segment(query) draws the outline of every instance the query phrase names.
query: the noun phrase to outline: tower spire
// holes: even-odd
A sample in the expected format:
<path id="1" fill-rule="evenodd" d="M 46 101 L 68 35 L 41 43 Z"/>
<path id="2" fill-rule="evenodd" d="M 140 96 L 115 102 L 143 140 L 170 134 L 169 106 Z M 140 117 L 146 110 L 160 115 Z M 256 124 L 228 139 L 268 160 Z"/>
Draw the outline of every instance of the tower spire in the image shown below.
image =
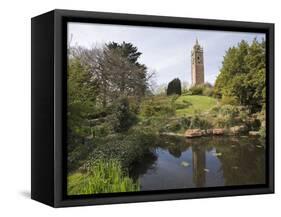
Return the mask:
<path id="1" fill-rule="evenodd" d="M 197 85 L 204 84 L 204 62 L 203 53 L 203 49 L 199 44 L 197 36 L 196 38 L 195 45 L 194 45 L 191 53 L 192 63 L 192 85 Z"/>

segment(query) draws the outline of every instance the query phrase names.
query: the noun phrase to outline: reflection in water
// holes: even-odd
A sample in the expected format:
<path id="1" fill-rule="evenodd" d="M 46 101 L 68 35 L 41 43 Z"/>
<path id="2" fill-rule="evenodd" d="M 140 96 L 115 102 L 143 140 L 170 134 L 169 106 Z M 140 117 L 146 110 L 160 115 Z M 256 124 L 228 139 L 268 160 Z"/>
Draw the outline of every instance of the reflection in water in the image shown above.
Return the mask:
<path id="1" fill-rule="evenodd" d="M 154 152 L 145 156 L 141 163 L 133 167 L 131 174 L 132 177 L 140 180 L 141 186 L 141 190 L 154 190 L 184 188 L 208 187 L 219 186 L 241 185 L 254 184 L 261 184 L 265 183 L 265 149 L 262 141 L 257 138 L 241 137 L 205 137 L 187 140 L 183 138 L 166 137 L 159 139 L 159 143 Z"/>
<path id="2" fill-rule="evenodd" d="M 205 184 L 206 179 L 204 170 L 206 166 L 206 165 L 205 146 L 192 145 L 192 155 L 193 173 L 193 181 L 196 187 L 203 187 Z"/>

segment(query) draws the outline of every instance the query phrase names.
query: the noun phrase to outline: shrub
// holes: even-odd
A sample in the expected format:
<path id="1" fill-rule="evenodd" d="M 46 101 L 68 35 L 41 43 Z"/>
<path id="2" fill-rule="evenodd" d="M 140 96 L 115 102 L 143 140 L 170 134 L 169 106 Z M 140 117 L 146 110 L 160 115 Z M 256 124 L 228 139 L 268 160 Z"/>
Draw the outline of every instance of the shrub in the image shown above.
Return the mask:
<path id="1" fill-rule="evenodd" d="M 175 104 L 171 101 L 170 102 L 166 101 L 165 102 L 155 101 L 150 100 L 142 104 L 140 114 L 146 117 L 157 116 L 171 116 L 175 114 L 175 106 L 172 104 Z"/>
<path id="2" fill-rule="evenodd" d="M 189 93 L 192 95 L 196 95 L 213 96 L 214 94 L 214 89 L 212 85 L 208 83 L 204 83 L 206 84 L 197 85 L 193 86 L 189 89 Z"/>
<path id="3" fill-rule="evenodd" d="M 262 139 L 264 139 L 266 136 L 266 111 L 264 107 L 261 111 L 262 112 L 257 113 L 257 120 L 258 120 L 260 124 L 259 128 L 259 132 Z"/>
<path id="4" fill-rule="evenodd" d="M 112 132 L 112 126 L 111 128 L 110 124 L 106 123 L 105 123 L 92 127 L 92 133 L 93 137 L 102 137 L 106 136 Z"/>
<path id="5" fill-rule="evenodd" d="M 99 160 L 107 160 L 114 159 L 118 160 L 121 164 L 122 168 L 127 170 L 131 168 L 132 164 L 141 160 L 144 154 L 149 152 L 151 147 L 155 142 L 157 138 L 155 133 L 149 129 L 145 129 L 138 127 L 135 129 L 130 129 L 127 134 L 113 134 L 106 136 L 108 137 L 97 138 L 94 140 L 95 144 L 95 149 L 89 154 L 88 159 L 81 168 L 83 171 L 86 168 L 91 167 L 92 162 Z"/>
<path id="6" fill-rule="evenodd" d="M 227 104 L 227 105 L 213 107 L 210 113 L 214 118 L 213 122 L 215 126 L 220 127 L 230 127 L 241 124 L 246 123 L 249 118 L 249 111 L 244 107 L 239 106 L 235 106 Z"/>
<path id="7" fill-rule="evenodd" d="M 236 97 L 230 96 L 223 96 L 221 100 L 221 105 L 237 105 L 239 104 Z"/>
<path id="8" fill-rule="evenodd" d="M 266 128 L 263 126 L 261 126 L 259 130 L 259 132 L 261 139 L 265 139 L 266 137 Z"/>
<path id="9" fill-rule="evenodd" d="M 176 132 L 180 131 L 182 127 L 179 119 L 175 119 L 170 121 L 160 129 L 160 131 L 165 132 Z"/>
<path id="10" fill-rule="evenodd" d="M 93 150 L 93 146 L 84 144 L 83 141 L 77 141 L 75 144 L 75 148 L 74 148 L 71 150 L 70 151 L 68 146 L 68 154 L 67 159 L 68 171 L 73 171 L 77 169 L 85 163 L 88 157 L 90 151 L 91 152 Z"/>
<path id="11" fill-rule="evenodd" d="M 178 132 L 182 131 L 182 132 L 188 129 L 197 129 L 195 128 L 204 129 L 208 129 L 212 127 L 212 123 L 206 119 L 201 117 L 197 115 L 193 115 L 195 116 L 187 117 L 183 117 L 177 118 L 168 122 L 168 124 L 164 125 L 161 129 L 161 131 L 166 132 Z"/>
<path id="12" fill-rule="evenodd" d="M 197 85 L 192 87 L 189 89 L 189 90 L 192 96 L 193 95 L 202 95 L 203 93 L 203 86 L 201 85 Z"/>
<path id="13" fill-rule="evenodd" d="M 129 105 L 131 113 L 132 111 L 134 114 L 138 114 L 140 110 L 140 105 L 141 99 L 137 97 L 131 96 L 132 97 L 128 97 Z"/>
<path id="14" fill-rule="evenodd" d="M 188 128 L 191 129 L 197 128 L 202 129 L 207 129 L 212 127 L 212 124 L 207 120 L 203 118 L 201 118 L 197 115 L 190 117 L 190 123 Z"/>
<path id="15" fill-rule="evenodd" d="M 126 131 L 133 125 L 137 122 L 137 118 L 135 114 L 134 113 L 130 111 L 129 102 L 127 98 L 126 97 L 122 97 L 116 102 L 113 115 L 112 116 L 112 120 L 113 128 L 115 132 L 124 132 Z"/>
<path id="16" fill-rule="evenodd" d="M 97 161 L 89 168 L 87 172 L 83 173 L 77 172 L 68 176 L 68 182 L 67 186 L 68 195 L 76 195 L 91 194 L 104 193 L 121 192 L 140 191 L 140 185 L 138 182 L 136 183 L 130 178 L 128 177 L 126 173 L 122 172 L 120 163 L 115 160 L 110 160 L 108 161 Z"/>
<path id="17" fill-rule="evenodd" d="M 203 90 L 202 95 L 207 96 L 213 96 L 214 92 L 213 88 L 211 87 L 206 86 L 206 87 L 203 88 Z"/>

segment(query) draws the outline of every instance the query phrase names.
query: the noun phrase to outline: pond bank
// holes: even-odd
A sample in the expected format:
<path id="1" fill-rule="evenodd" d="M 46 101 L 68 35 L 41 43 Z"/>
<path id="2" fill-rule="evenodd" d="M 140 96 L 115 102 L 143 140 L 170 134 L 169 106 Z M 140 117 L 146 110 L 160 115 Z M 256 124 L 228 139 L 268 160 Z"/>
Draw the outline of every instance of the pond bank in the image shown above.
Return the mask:
<path id="1" fill-rule="evenodd" d="M 175 136 L 188 138 L 192 138 L 206 136 L 223 136 L 246 135 L 258 137 L 260 136 L 260 133 L 257 131 L 247 131 L 243 125 L 239 126 L 235 126 L 228 129 L 224 128 L 203 129 L 189 129 L 184 132 L 184 133 L 164 132 L 159 133 L 159 135 Z"/>

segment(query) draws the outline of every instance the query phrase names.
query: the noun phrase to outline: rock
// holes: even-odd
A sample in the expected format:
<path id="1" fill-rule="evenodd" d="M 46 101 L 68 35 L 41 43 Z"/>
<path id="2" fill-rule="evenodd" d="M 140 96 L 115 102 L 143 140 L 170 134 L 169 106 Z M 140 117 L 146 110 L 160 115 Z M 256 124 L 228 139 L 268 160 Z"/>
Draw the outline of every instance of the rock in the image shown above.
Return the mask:
<path id="1" fill-rule="evenodd" d="M 199 137 L 203 135 L 202 130 L 198 129 L 189 129 L 185 131 L 184 136 L 188 138 Z"/>
<path id="2" fill-rule="evenodd" d="M 163 132 L 159 134 L 162 136 L 169 136 L 182 137 L 185 135 L 177 133 L 169 132 Z"/>
<path id="3" fill-rule="evenodd" d="M 230 127 L 229 132 L 231 134 L 238 134 L 242 133 L 246 131 L 246 126 L 242 125 L 238 126 Z"/>
<path id="4" fill-rule="evenodd" d="M 207 129 L 206 132 L 207 135 L 212 135 L 213 133 L 213 129 Z"/>
<path id="5" fill-rule="evenodd" d="M 206 130 L 201 130 L 202 136 L 206 136 L 207 135 Z"/>
<path id="6" fill-rule="evenodd" d="M 224 133 L 224 129 L 222 128 L 214 128 L 212 133 L 214 134 L 212 135 L 223 135 Z"/>
<path id="7" fill-rule="evenodd" d="M 183 167 L 188 167 L 189 165 L 189 163 L 185 161 L 182 161 L 181 164 Z"/>
<path id="8" fill-rule="evenodd" d="M 260 136 L 260 135 L 259 131 L 249 131 L 249 136 Z"/>

